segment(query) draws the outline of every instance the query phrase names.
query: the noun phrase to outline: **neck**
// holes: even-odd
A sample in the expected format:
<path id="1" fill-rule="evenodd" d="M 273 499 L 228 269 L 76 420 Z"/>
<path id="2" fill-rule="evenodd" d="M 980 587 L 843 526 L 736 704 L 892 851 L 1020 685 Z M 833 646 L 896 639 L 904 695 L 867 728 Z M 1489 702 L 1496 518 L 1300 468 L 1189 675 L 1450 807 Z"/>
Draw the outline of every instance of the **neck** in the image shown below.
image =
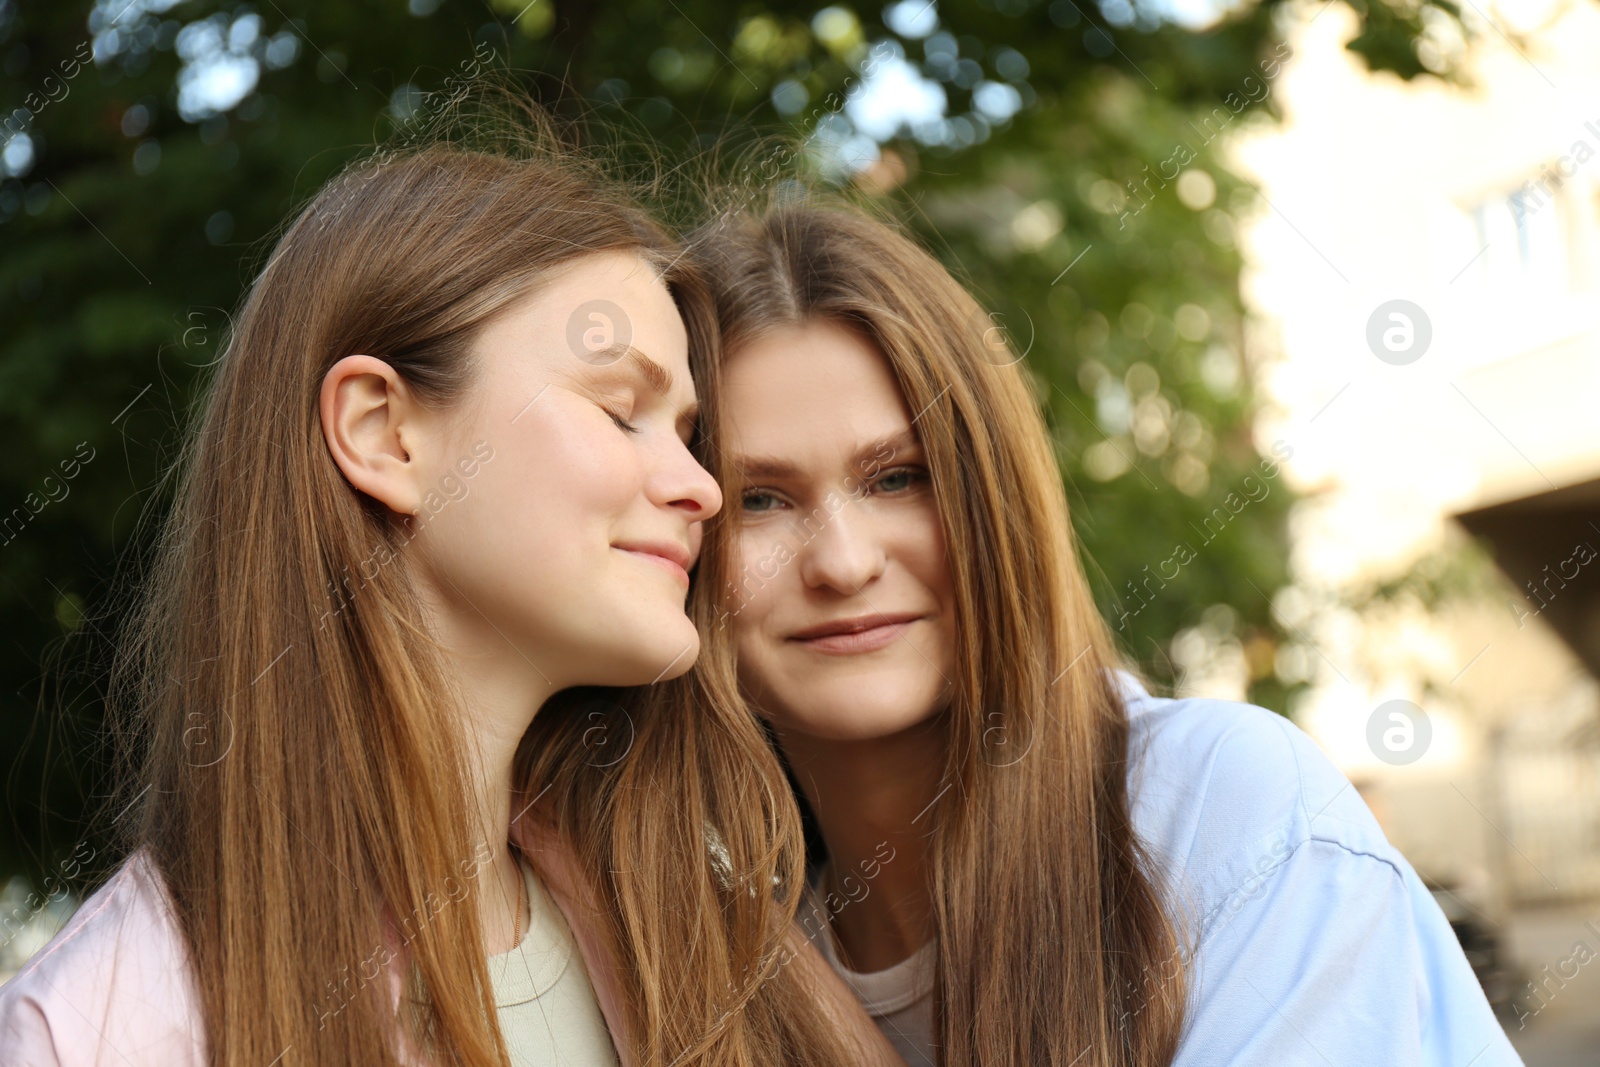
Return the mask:
<path id="1" fill-rule="evenodd" d="M 827 844 L 833 878 L 825 887 L 844 905 L 831 919 L 846 965 L 863 974 L 883 969 L 909 957 L 933 936 L 932 902 L 927 864 L 932 838 L 932 807 L 939 794 L 945 747 L 942 717 L 935 716 L 906 731 L 883 738 L 842 741 L 820 739 L 777 728 L 779 740 Z"/>
<path id="2" fill-rule="evenodd" d="M 513 808 L 515 794 L 512 770 L 516 749 L 544 698 L 533 695 L 499 701 L 472 700 L 469 688 L 468 749 L 478 787 L 478 816 L 475 839 L 484 843 L 494 859 L 480 868 L 477 877 L 478 900 L 487 952 L 491 955 L 511 950 L 517 942 L 517 929 L 527 927 L 524 883 L 519 863 L 508 842 L 511 820 L 532 797 L 522 800 Z"/>
<path id="3" fill-rule="evenodd" d="M 508 845 L 511 821 L 532 798 L 521 799 L 514 808 L 513 762 L 518 746 L 540 707 L 562 687 L 533 661 L 542 658 L 538 649 L 522 650 L 478 612 L 439 596 L 437 614 L 465 714 L 462 721 L 465 752 L 477 799 L 474 847 L 486 849 L 493 859 L 478 868 L 476 892 L 486 950 L 491 955 L 509 951 L 516 943 L 518 926 L 526 927 L 526 898 L 520 865 Z"/>

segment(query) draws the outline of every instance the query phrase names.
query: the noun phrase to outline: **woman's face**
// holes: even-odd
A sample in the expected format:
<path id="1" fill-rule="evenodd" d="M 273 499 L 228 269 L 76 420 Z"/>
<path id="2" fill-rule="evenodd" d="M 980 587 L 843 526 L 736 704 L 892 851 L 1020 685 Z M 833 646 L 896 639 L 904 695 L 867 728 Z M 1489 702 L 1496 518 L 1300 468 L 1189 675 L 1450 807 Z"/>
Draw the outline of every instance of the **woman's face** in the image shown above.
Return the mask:
<path id="1" fill-rule="evenodd" d="M 690 569 L 699 552 L 701 524 L 721 507 L 720 489 L 687 448 L 695 423 L 696 397 L 687 359 L 687 333 L 671 295 L 652 267 L 633 254 L 606 253 L 584 256 L 486 326 L 474 347 L 481 375 L 445 445 L 429 449 L 439 490 L 436 514 L 424 507 L 417 540 L 432 594 L 442 601 L 460 644 L 501 656 L 508 647 L 529 660 L 552 686 L 643 684 L 685 672 L 697 657 L 700 637 L 684 611 Z"/>
<path id="2" fill-rule="evenodd" d="M 948 700 L 955 642 L 952 585 L 934 493 L 912 419 L 885 356 L 862 334 L 833 322 L 821 321 L 774 331 L 728 356 L 723 374 L 730 454 L 739 474 L 739 503 L 735 586 L 723 602 L 735 634 L 741 684 L 777 730 L 829 740 L 860 740 L 891 735 L 925 721 Z"/>

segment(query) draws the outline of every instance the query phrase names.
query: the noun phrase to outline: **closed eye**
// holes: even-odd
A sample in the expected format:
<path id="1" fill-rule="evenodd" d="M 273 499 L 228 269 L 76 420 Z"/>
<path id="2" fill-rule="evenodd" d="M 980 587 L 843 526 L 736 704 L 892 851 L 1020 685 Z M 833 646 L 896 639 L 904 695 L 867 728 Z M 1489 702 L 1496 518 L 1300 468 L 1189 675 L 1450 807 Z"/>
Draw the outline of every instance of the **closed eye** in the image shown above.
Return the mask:
<path id="1" fill-rule="evenodd" d="M 636 425 L 627 421 L 615 412 L 607 408 L 601 407 L 611 419 L 617 427 L 630 434 L 636 434 L 641 432 L 640 428 Z"/>

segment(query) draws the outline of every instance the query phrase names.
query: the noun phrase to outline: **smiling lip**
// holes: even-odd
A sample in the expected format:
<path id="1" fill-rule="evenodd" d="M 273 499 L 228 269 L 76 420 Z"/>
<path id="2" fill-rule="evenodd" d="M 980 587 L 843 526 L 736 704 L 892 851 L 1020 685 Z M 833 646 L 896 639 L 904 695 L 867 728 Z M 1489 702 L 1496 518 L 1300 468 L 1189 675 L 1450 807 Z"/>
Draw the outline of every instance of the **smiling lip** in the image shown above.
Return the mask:
<path id="1" fill-rule="evenodd" d="M 687 548 L 674 542 L 632 542 L 615 544 L 612 547 L 644 559 L 670 572 L 687 586 L 689 581 L 687 570 L 691 557 Z"/>
<path id="2" fill-rule="evenodd" d="M 812 650 L 837 654 L 853 654 L 873 651 L 886 647 L 901 637 L 909 627 L 924 616 L 908 613 L 895 614 L 874 614 L 822 624 L 799 631 L 789 638 Z"/>

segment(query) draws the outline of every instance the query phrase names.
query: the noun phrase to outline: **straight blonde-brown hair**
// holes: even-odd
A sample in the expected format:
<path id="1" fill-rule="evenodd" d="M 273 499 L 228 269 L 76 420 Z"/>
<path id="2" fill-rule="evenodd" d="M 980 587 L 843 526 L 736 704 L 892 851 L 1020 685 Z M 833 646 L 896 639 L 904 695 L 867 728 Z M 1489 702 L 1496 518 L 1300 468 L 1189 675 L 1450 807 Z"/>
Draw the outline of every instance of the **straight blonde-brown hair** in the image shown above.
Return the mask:
<path id="1" fill-rule="evenodd" d="M 704 460 L 717 419 L 708 373 L 717 339 L 708 295 L 673 243 L 601 165 L 562 145 L 552 124 L 532 105 L 455 140 L 444 136 L 364 160 L 328 183 L 290 223 L 247 294 L 174 468 L 174 498 L 113 664 L 111 707 L 129 764 L 126 851 L 146 851 L 161 874 L 190 958 L 212 1064 L 398 1064 L 409 1047 L 434 1062 L 482 1067 L 509 1062 L 497 1027 L 470 868 L 504 844 L 472 841 L 475 811 L 459 702 L 423 614 L 404 549 L 407 531 L 342 477 L 323 440 L 317 391 L 328 368 L 353 352 L 385 358 L 425 402 L 449 410 L 474 384 L 473 342 L 485 325 L 557 267 L 598 251 L 634 252 L 660 269 L 685 320 L 706 417 L 694 447 Z M 562 693 L 538 715 L 517 756 L 517 786 L 567 837 L 603 908 L 597 933 L 619 974 L 640 1065 L 849 1064 L 848 1046 L 824 1024 L 811 994 L 774 966 L 793 901 L 772 891 L 801 877 L 804 847 L 780 769 L 722 665 L 656 687 Z M 414 1009 L 401 1009 L 388 980 L 392 960 L 418 992 Z M 593 744 L 595 715 L 615 723 L 606 749 Z"/>
<path id="2" fill-rule="evenodd" d="M 777 328 L 830 320 L 859 330 L 885 354 L 911 411 L 933 482 L 955 591 L 958 640 L 952 702 L 942 716 L 948 744 L 929 867 L 936 929 L 935 1037 L 943 1067 L 1026 1067 L 1080 1065 L 1151 1067 L 1171 1063 L 1182 1028 L 1186 980 L 1178 932 L 1153 863 L 1134 834 L 1127 785 L 1130 721 L 1107 668 L 1128 668 L 1093 601 L 1076 552 L 1063 485 L 1040 409 L 1015 351 L 987 313 L 935 258 L 886 221 L 790 182 L 787 201 L 719 213 L 690 239 L 691 253 L 712 285 L 725 357 Z M 703 583 L 694 594 L 710 604 L 733 588 Z M 715 472 L 735 500 L 737 473 L 725 464 Z"/>

